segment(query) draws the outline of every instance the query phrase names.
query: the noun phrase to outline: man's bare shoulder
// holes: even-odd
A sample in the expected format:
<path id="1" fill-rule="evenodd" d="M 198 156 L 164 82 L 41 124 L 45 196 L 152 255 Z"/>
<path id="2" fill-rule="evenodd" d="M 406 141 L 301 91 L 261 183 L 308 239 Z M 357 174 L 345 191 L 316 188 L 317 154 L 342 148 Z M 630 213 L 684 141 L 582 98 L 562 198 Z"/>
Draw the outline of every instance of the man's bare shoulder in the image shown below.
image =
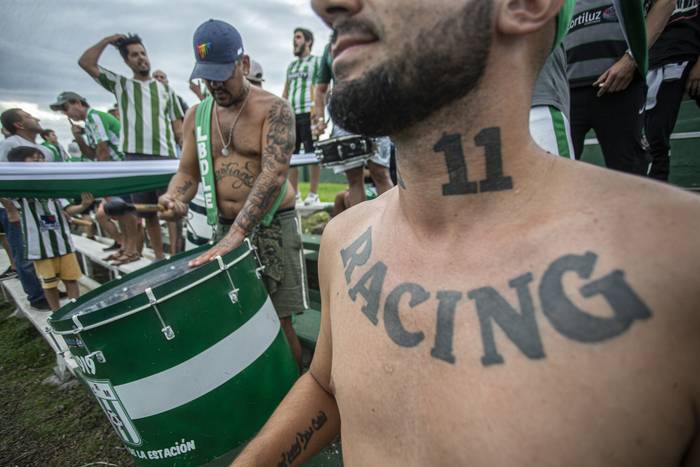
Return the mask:
<path id="1" fill-rule="evenodd" d="M 279 112 L 285 109 L 290 109 L 288 102 L 272 93 L 263 89 L 251 86 L 251 98 L 255 103 L 255 107 L 266 114 L 266 115 L 272 112 Z"/>
<path id="2" fill-rule="evenodd" d="M 348 242 L 354 240 L 370 226 L 377 224 L 396 190 L 393 189 L 373 200 L 363 202 L 346 210 L 331 220 L 325 228 L 322 238 L 322 253 L 325 255 L 332 254 L 347 246 Z"/>
<path id="3" fill-rule="evenodd" d="M 643 177 L 631 175 L 586 164 L 565 161 L 565 166 L 560 169 L 560 176 L 555 175 L 558 185 L 572 203 L 579 209 L 599 214 L 618 228 L 630 227 L 635 228 L 644 227 L 644 232 L 650 235 L 669 234 L 684 236 L 697 231 L 700 226 L 700 196 L 684 189 Z"/>

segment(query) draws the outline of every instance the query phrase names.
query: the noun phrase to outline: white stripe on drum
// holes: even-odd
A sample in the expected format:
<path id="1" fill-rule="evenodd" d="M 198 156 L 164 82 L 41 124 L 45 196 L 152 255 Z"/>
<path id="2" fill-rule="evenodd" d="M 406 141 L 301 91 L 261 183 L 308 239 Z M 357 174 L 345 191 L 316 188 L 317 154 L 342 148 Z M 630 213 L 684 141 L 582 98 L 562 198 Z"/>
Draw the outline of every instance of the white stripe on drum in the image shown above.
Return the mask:
<path id="1" fill-rule="evenodd" d="M 237 330 L 208 349 L 184 362 L 164 371 L 130 383 L 114 386 L 115 391 L 132 419 L 138 419 L 153 416 L 179 407 L 207 394 L 235 377 L 258 359 L 272 344 L 280 331 L 280 323 L 269 296 L 260 311 Z"/>

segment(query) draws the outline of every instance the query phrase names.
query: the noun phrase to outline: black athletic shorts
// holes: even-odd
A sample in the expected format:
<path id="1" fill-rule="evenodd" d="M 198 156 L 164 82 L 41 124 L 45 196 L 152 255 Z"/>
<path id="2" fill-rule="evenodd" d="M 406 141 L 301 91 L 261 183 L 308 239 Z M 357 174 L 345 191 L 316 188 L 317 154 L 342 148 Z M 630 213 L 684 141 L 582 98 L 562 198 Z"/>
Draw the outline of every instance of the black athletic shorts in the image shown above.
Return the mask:
<path id="1" fill-rule="evenodd" d="M 168 187 L 166 187 L 154 191 L 134 193 L 130 195 L 131 201 L 135 204 L 157 204 L 159 197 L 166 193 Z M 125 161 L 137 161 L 160 160 L 167 160 L 167 157 L 133 153 L 125 153 Z M 158 215 L 155 213 L 138 213 L 137 216 L 144 218 L 152 218 Z"/>
<path id="2" fill-rule="evenodd" d="M 314 143 L 311 128 L 311 118 L 310 113 L 295 114 L 296 126 L 296 140 L 294 152 L 296 154 L 300 153 L 302 143 L 304 145 L 305 153 L 312 153 L 314 150 Z"/>

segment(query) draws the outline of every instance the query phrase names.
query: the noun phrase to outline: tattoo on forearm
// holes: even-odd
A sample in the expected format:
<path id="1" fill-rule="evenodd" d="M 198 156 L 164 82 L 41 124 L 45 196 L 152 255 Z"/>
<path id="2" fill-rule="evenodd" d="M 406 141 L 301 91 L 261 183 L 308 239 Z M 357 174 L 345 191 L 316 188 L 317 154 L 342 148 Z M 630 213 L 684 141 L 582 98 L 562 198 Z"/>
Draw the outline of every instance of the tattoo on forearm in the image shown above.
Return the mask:
<path id="1" fill-rule="evenodd" d="M 450 182 L 442 186 L 444 196 L 460 195 L 509 190 L 513 188 L 512 178 L 503 175 L 500 128 L 493 127 L 481 130 L 474 139 L 476 146 L 485 148 L 486 178 L 478 182 L 469 181 L 468 170 L 462 145 L 462 134 L 444 134 L 440 140 L 436 143 L 433 149 L 437 154 L 443 152 Z"/>
<path id="2" fill-rule="evenodd" d="M 194 181 L 190 180 L 186 180 L 183 184 L 175 188 L 177 194 L 181 196 L 185 195 L 191 190 L 194 185 Z"/>
<path id="3" fill-rule="evenodd" d="M 282 452 L 277 467 L 290 467 L 302 452 L 306 450 L 314 434 L 320 431 L 327 421 L 327 416 L 324 411 L 319 411 L 318 415 L 310 420 L 310 424 L 306 430 L 297 433 L 294 443 L 290 446 L 289 450 Z"/>
<path id="4" fill-rule="evenodd" d="M 473 301 L 480 328 L 483 350 L 481 362 L 484 367 L 505 362 L 497 347 L 494 331 L 494 324 L 501 328 L 503 335 L 528 358 L 534 360 L 546 358 L 531 290 L 535 277 L 530 271 L 507 282 L 517 298 L 518 307 L 514 305 L 494 287 L 487 286 L 466 291 L 440 290 L 433 293 L 419 284 L 408 282 L 400 284 L 390 291 L 384 291 L 385 279 L 389 272 L 388 266 L 380 260 L 368 265 L 372 251 L 372 227 L 340 252 L 350 299 L 361 304 L 360 312 L 375 326 L 379 324 L 382 309 L 384 328 L 389 338 L 400 347 L 417 347 L 427 338 L 423 331 L 406 329 L 402 317 L 416 312 L 415 308 L 428 302 L 435 307 L 435 339 L 429 353 L 433 358 L 452 364 L 458 361 L 453 349 L 455 315 L 467 299 Z M 652 317 L 652 312 L 626 279 L 624 271 L 617 269 L 598 279 L 590 280 L 599 256 L 591 251 L 580 254 L 567 254 L 553 261 L 539 280 L 539 296 L 541 312 L 550 324 L 560 335 L 575 342 L 593 344 L 620 337 L 638 320 L 643 321 Z M 563 281 L 565 274 L 575 274 L 581 279 L 590 281 L 578 290 L 584 299 L 603 299 L 611 309 L 610 317 L 600 317 L 578 307 L 564 289 Z M 354 274 L 359 267 L 364 269 L 355 283 L 351 285 Z M 382 308 L 381 299 L 386 296 Z"/>
<path id="5" fill-rule="evenodd" d="M 247 234 L 251 232 L 264 216 L 273 203 L 281 188 L 278 179 L 278 174 L 288 169 L 289 163 L 295 143 L 294 117 L 288 104 L 282 101 L 278 101 L 272 107 L 267 117 L 268 127 L 265 146 L 262 152 L 262 171 L 255 182 L 243 208 L 237 217 L 235 223 L 240 228 Z"/>
<path id="6" fill-rule="evenodd" d="M 215 179 L 217 183 L 228 177 L 232 177 L 236 179 L 231 185 L 233 189 L 238 190 L 244 186 L 250 188 L 254 187 L 255 179 L 254 170 L 250 166 L 254 164 L 252 161 L 247 161 L 244 166 L 236 162 L 224 162 L 221 167 L 215 170 Z"/>

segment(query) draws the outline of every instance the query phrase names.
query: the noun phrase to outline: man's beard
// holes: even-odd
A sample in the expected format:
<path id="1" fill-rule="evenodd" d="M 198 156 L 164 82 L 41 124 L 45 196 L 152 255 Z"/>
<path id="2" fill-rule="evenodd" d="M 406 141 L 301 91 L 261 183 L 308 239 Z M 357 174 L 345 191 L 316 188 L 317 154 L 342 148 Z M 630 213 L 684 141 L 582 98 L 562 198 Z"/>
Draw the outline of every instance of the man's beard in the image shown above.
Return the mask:
<path id="1" fill-rule="evenodd" d="M 386 62 L 353 81 L 337 83 L 332 93 L 330 104 L 330 112 L 334 122 L 347 131 L 368 136 L 383 136 L 393 134 L 423 120 L 444 106 L 464 96 L 475 89 L 484 73 L 491 45 L 491 2 L 475 0 L 467 4 L 461 14 L 449 17 L 438 24 L 416 34 L 415 39 Z"/>

